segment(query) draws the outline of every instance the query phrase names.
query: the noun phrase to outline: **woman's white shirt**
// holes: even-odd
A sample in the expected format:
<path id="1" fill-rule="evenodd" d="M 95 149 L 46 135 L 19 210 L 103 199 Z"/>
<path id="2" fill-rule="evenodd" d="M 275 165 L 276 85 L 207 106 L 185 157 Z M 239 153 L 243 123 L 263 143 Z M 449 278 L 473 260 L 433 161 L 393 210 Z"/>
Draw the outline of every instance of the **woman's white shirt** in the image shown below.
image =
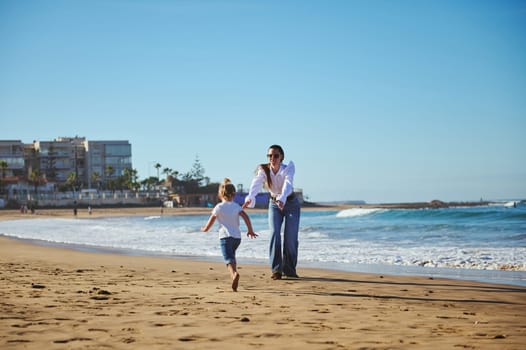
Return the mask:
<path id="1" fill-rule="evenodd" d="M 281 163 L 280 168 L 276 174 L 270 168 L 270 173 L 272 185 L 269 189 L 270 195 L 280 201 L 285 204 L 288 196 L 293 193 L 293 180 L 295 172 L 295 168 L 294 164 L 291 160 L 287 165 Z M 249 208 L 253 208 L 256 203 L 256 196 L 267 182 L 266 180 L 267 176 L 262 167 L 260 166 L 250 186 L 249 192 L 244 202 L 250 201 Z"/>

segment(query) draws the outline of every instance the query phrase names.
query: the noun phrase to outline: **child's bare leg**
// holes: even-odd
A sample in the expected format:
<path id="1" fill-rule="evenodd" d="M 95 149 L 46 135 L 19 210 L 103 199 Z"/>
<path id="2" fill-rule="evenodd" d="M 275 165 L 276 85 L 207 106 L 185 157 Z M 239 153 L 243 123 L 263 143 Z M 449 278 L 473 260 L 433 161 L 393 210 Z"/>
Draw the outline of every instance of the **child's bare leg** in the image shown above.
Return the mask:
<path id="1" fill-rule="evenodd" d="M 235 263 L 230 263 L 232 264 L 227 264 L 227 267 L 231 275 L 232 281 L 232 290 L 237 293 L 237 289 L 239 281 L 240 276 L 238 272 L 237 271 L 237 267 Z"/>

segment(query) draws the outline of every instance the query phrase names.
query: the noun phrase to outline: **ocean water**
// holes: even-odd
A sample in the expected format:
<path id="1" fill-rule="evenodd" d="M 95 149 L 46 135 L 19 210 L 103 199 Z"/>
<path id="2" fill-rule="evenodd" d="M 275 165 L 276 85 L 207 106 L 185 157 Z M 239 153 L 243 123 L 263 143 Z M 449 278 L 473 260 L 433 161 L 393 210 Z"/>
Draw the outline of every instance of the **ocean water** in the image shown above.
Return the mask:
<path id="1" fill-rule="evenodd" d="M 300 242 L 298 270 L 301 274 L 301 267 L 316 267 L 348 271 L 431 276 L 473 280 L 526 286 L 526 206 L 511 207 L 499 204 L 489 206 L 439 209 L 348 209 L 340 211 L 303 211 L 300 223 Z M 0 234 L 11 237 L 34 240 L 43 244 L 64 245 L 77 249 L 107 251 L 133 255 L 145 255 L 201 258 L 222 261 L 217 234 L 217 224 L 207 233 L 199 232 L 209 215 L 181 216 L 119 217 L 86 219 L 64 218 L 43 218 L 6 221 L 0 222 Z M 260 236 L 256 239 L 244 238 L 237 254 L 239 263 L 258 263 L 267 264 L 269 233 L 266 213 L 249 213 L 255 230 Z"/>

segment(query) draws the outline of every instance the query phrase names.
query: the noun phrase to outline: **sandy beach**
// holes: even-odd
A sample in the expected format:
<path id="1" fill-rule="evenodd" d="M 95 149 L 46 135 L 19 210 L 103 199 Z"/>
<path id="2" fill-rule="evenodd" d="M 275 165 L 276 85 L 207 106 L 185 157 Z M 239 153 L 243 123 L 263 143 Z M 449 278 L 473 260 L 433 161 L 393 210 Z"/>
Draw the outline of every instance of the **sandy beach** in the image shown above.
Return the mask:
<path id="1" fill-rule="evenodd" d="M 239 261 L 240 282 L 238 292 L 232 292 L 226 268 L 222 263 L 155 257 L 127 256 L 71 250 L 37 245 L 0 236 L 0 348 L 6 349 L 321 349 L 523 349 L 526 342 L 526 288 L 513 286 L 422 277 L 394 276 L 299 268 L 300 279 L 271 280 L 267 266 L 251 265 Z M 160 208 L 96 209 L 91 216 L 126 215 L 160 215 Z M 42 210 L 36 215 L 21 214 L 17 211 L 2 210 L 0 220 L 23 218 L 72 216 L 71 210 Z M 163 215 L 209 213 L 209 209 L 164 209 Z M 78 217 L 88 217 L 86 210 L 79 210 Z"/>

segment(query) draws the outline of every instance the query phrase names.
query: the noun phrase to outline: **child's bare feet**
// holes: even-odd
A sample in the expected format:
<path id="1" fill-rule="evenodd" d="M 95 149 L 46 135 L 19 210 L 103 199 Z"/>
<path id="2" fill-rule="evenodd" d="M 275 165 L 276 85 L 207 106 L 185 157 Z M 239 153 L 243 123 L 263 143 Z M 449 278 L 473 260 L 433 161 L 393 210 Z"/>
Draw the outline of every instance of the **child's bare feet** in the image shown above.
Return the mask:
<path id="1" fill-rule="evenodd" d="M 235 292 L 237 292 L 238 285 L 240 277 L 239 273 L 235 272 L 234 275 L 234 277 L 232 283 L 232 290 Z"/>

